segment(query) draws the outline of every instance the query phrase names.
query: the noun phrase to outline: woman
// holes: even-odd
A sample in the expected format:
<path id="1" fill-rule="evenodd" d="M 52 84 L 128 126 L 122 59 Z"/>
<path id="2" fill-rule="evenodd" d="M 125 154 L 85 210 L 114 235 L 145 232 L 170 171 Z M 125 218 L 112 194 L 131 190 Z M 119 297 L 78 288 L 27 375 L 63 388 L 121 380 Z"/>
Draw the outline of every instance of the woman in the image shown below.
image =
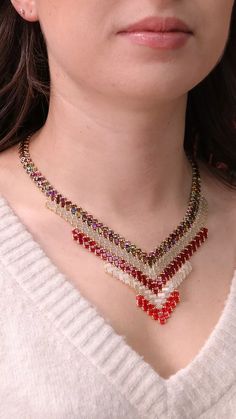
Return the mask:
<path id="1" fill-rule="evenodd" d="M 233 0 L 155 1 L 126 0 L 56 1 L 2 0 L 0 7 L 0 199 L 0 321 L 0 418 L 105 418 L 234 418 L 236 406 L 235 322 L 236 318 L 236 203 L 235 180 L 236 158 L 235 105 L 236 90 L 235 31 L 236 11 Z"/>

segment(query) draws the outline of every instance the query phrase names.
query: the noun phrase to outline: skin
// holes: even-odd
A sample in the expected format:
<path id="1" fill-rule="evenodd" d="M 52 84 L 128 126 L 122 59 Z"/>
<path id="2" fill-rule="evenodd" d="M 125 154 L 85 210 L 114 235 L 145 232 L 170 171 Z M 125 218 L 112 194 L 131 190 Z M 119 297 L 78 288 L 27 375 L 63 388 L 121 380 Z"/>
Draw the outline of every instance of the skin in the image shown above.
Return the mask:
<path id="1" fill-rule="evenodd" d="M 25 10 L 24 19 L 30 22 L 39 21 L 47 43 L 51 80 L 51 96 L 47 122 L 32 138 L 30 148 L 32 158 L 41 171 L 60 191 L 118 232 L 149 252 L 177 226 L 185 213 L 191 184 L 191 169 L 183 149 L 187 96 L 189 91 L 210 73 L 222 56 L 228 37 L 233 0 L 193 0 L 145 2 L 124 0 L 59 0 L 39 1 L 16 0 L 11 3 L 19 13 L 20 7 Z M 72 244 L 64 221 L 45 209 L 43 196 L 25 175 L 18 161 L 17 150 L 15 146 L 0 155 L 0 188 L 24 223 L 56 264 L 111 323 L 117 332 L 126 336 L 129 344 L 137 351 L 165 378 L 188 363 L 200 348 L 219 318 L 230 284 L 233 268 L 236 264 L 236 230 L 234 221 L 236 216 L 236 194 L 211 177 L 204 166 L 200 164 L 203 192 L 209 203 L 209 217 L 208 226 L 211 233 L 207 243 L 193 256 L 193 271 L 188 281 L 181 284 L 182 304 L 173 316 L 173 320 L 161 328 L 135 307 L 133 291 L 117 281 L 108 281 L 100 261 Z M 132 44 L 117 35 L 117 31 L 130 24 L 150 15 L 179 17 L 188 24 L 193 33 L 185 46 L 177 50 L 162 51 Z M 18 188 L 13 189 L 8 186 L 17 175 Z M 189 343 L 179 350 L 181 340 L 185 340 L 189 335 Z M 94 271 L 99 286 L 94 287 Z M 228 252 L 221 252 L 222 245 Z"/>
<path id="2" fill-rule="evenodd" d="M 187 92 L 204 78 L 213 68 L 222 55 L 228 36 L 233 0 L 206 0 L 159 2 L 155 5 L 140 5 L 130 1 L 105 0 L 35 1 L 18 0 L 12 2 L 18 11 L 22 7 L 25 11 L 24 19 L 32 22 L 39 20 L 47 43 L 52 83 L 52 90 L 49 115 L 46 124 L 36 135 L 31 150 L 43 170 L 74 199 L 90 207 L 96 213 L 103 215 L 104 210 L 129 221 L 143 213 L 164 215 L 167 205 L 175 202 L 182 212 L 188 195 L 191 172 L 183 151 L 183 142 Z M 148 15 L 176 16 L 184 20 L 194 33 L 185 47 L 178 50 L 158 51 L 142 46 L 135 46 L 116 35 L 118 30 Z M 61 166 L 63 160 L 63 167 L 60 173 L 55 173 L 54 167 Z M 47 156 L 54 154 L 54 166 L 49 162 Z M 83 187 L 79 186 L 83 177 Z"/>

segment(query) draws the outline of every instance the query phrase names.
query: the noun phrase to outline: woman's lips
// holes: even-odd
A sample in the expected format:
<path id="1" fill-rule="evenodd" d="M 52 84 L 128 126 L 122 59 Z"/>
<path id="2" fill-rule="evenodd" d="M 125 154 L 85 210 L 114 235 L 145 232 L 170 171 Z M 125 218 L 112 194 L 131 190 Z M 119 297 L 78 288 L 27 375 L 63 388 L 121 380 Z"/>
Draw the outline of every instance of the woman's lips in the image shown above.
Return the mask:
<path id="1" fill-rule="evenodd" d="M 151 16 L 145 18 L 122 29 L 122 30 L 117 33 L 129 40 L 133 43 L 141 45 L 145 45 L 152 48 L 165 49 L 170 49 L 179 48 L 183 46 L 187 41 L 193 33 L 186 23 L 180 19 L 173 17 L 165 17 Z"/>
<path id="2" fill-rule="evenodd" d="M 119 34 L 127 39 L 133 43 L 146 46 L 157 49 L 170 49 L 181 48 L 187 42 L 191 35 L 191 33 L 185 32 L 176 31 L 164 32 L 156 32 L 146 31 L 132 32 L 119 32 Z"/>

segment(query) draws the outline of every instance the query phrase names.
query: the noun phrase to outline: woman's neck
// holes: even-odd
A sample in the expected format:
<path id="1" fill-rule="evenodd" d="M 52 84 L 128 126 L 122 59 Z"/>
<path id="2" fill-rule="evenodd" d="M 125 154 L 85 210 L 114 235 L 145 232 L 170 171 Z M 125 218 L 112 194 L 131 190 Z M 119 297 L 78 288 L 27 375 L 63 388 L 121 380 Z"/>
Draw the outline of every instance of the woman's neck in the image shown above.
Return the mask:
<path id="1" fill-rule="evenodd" d="M 85 208 L 90 208 L 93 214 L 110 214 L 121 219 L 133 219 L 144 213 L 163 216 L 168 211 L 179 209 L 179 214 L 186 207 L 191 185 L 191 167 L 184 152 L 183 145 L 185 124 L 186 96 L 168 104 L 164 104 L 148 109 L 137 109 L 119 108 L 111 105 L 107 106 L 92 100 L 87 103 L 83 101 L 74 101 L 63 96 L 52 96 L 50 103 L 48 117 L 44 126 L 34 135 L 30 144 L 30 151 L 32 159 L 49 181 L 62 193 L 78 204 Z"/>

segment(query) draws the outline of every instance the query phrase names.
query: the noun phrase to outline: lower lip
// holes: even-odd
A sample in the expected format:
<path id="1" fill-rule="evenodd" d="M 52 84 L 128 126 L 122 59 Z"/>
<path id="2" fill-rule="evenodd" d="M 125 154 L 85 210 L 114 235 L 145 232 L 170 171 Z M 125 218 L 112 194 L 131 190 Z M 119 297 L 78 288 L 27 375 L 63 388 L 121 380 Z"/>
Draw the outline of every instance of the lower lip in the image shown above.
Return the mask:
<path id="1" fill-rule="evenodd" d="M 121 35 L 135 44 L 144 45 L 156 49 L 175 49 L 184 46 L 190 37 L 192 33 L 182 32 L 156 32 L 145 31 L 141 32 L 121 32 L 117 34 Z"/>

